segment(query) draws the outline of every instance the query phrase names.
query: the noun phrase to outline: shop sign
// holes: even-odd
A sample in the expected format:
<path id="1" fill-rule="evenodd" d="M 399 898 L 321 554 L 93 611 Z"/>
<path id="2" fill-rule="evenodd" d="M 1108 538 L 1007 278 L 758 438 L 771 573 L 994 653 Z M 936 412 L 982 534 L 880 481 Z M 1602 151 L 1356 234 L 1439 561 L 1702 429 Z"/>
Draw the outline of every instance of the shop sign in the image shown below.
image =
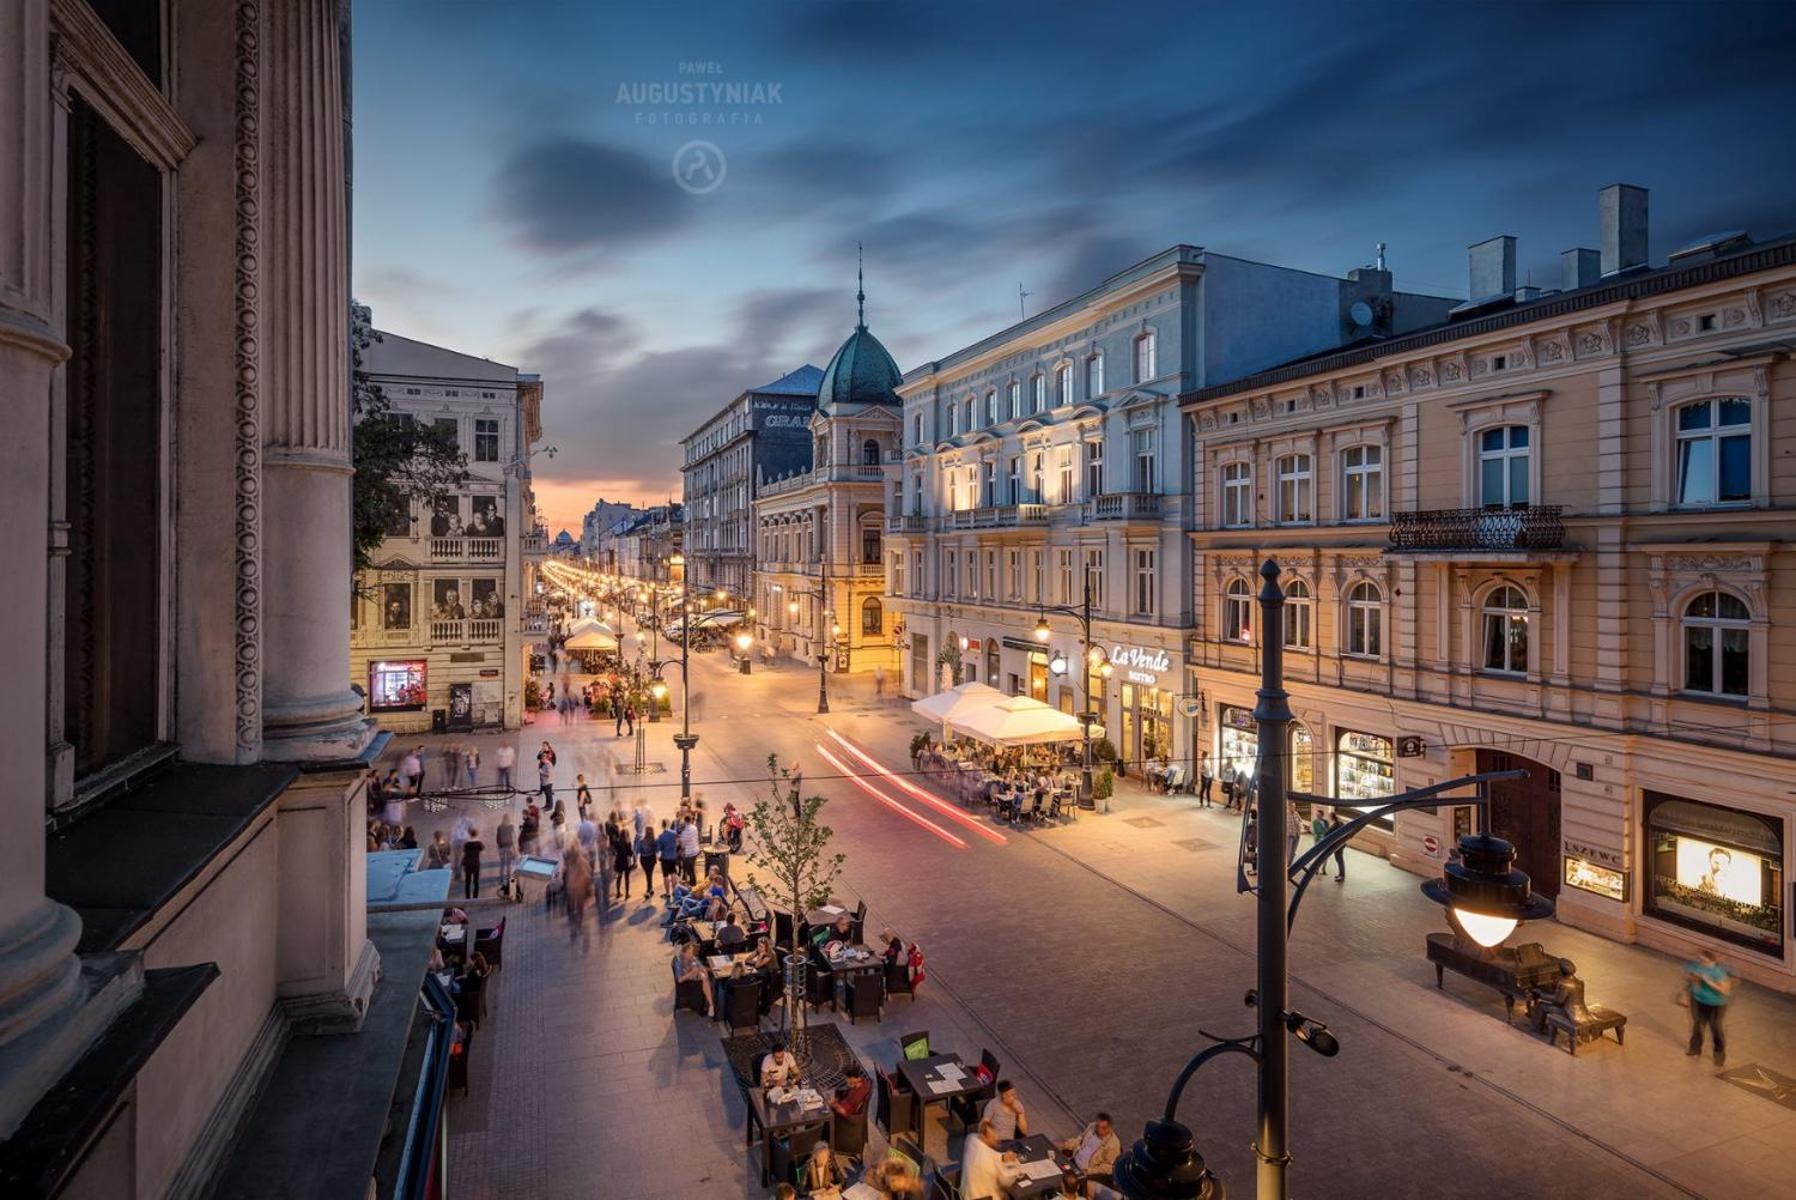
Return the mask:
<path id="1" fill-rule="evenodd" d="M 1422 842 L 1425 853 L 1433 857 L 1438 857 L 1440 850 L 1440 844 L 1438 838 L 1431 834 L 1423 837 Z"/>
<path id="2" fill-rule="evenodd" d="M 1171 666 L 1170 655 L 1164 649 L 1140 647 L 1129 647 L 1118 644 L 1112 647 L 1109 654 L 1110 660 L 1119 670 L 1125 671 L 1131 681 L 1146 684 L 1157 684 L 1159 675 L 1169 670 Z"/>
<path id="3" fill-rule="evenodd" d="M 1564 858 L 1564 882 L 1566 886 L 1589 892 L 1614 901 L 1625 903 L 1627 899 L 1627 873 L 1585 858 L 1567 854 Z"/>
<path id="4" fill-rule="evenodd" d="M 971 653 L 979 653 L 982 649 L 982 640 L 978 638 L 967 638 L 967 651 Z"/>
<path id="5" fill-rule="evenodd" d="M 1390 761 L 1392 757 L 1392 744 L 1389 739 L 1376 735 L 1351 731 L 1342 731 L 1339 736 L 1338 749 L 1351 753 L 1384 761 Z"/>
<path id="6" fill-rule="evenodd" d="M 1563 844 L 1563 852 L 1568 858 L 1573 857 L 1619 870 L 1625 868 L 1625 861 L 1620 853 L 1577 841 L 1565 840 Z"/>
<path id="7" fill-rule="evenodd" d="M 1250 710 L 1242 707 L 1229 705 L 1218 705 L 1218 724 L 1235 729 L 1257 732 L 1257 723 Z"/>
<path id="8" fill-rule="evenodd" d="M 495 668 L 484 668 L 479 673 L 480 678 L 495 678 L 499 677 L 501 673 L 499 669 Z"/>

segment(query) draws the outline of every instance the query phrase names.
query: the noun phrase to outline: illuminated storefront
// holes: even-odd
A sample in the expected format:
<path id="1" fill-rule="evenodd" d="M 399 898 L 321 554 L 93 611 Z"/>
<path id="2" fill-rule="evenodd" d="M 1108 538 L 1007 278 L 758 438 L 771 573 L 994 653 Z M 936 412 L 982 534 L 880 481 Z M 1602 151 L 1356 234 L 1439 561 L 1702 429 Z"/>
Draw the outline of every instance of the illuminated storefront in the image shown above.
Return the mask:
<path id="1" fill-rule="evenodd" d="M 369 705 L 372 712 L 420 711 L 425 708 L 427 701 L 427 663 L 423 660 L 404 660 L 400 661 L 379 661 L 369 664 Z"/>
<path id="2" fill-rule="evenodd" d="M 1645 864 L 1644 912 L 1649 916 L 1697 930 L 1776 958 L 1783 955 L 1785 928 L 1782 822 L 1766 816 L 1652 791 L 1644 792 Z"/>
<path id="3" fill-rule="evenodd" d="M 1375 807 L 1395 794 L 1394 745 L 1390 739 L 1374 734 L 1345 730 L 1337 732 L 1335 762 L 1335 796 L 1344 803 L 1365 810 Z M 1387 829 L 1395 828 L 1390 817 L 1374 822 L 1377 826 Z"/>
<path id="4" fill-rule="evenodd" d="M 1223 768 L 1232 765 L 1238 774 L 1251 778 L 1256 773 L 1258 748 L 1257 725 L 1250 708 L 1225 704 L 1217 704 L 1217 720 L 1219 731 L 1219 745 L 1217 773 L 1221 777 Z"/>

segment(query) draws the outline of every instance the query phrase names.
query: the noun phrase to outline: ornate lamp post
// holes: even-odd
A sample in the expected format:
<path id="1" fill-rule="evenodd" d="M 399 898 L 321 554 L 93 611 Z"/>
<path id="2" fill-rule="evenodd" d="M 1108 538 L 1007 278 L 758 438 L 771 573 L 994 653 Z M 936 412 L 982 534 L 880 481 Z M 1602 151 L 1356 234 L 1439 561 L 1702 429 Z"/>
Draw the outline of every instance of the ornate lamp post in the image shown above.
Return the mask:
<path id="1" fill-rule="evenodd" d="M 686 561 L 681 553 L 677 552 L 668 559 L 669 568 L 680 568 L 683 617 L 681 624 L 681 653 L 677 662 L 682 674 L 681 731 L 673 740 L 681 755 L 681 800 L 690 799 L 691 791 L 690 753 L 700 739 L 689 728 L 689 657 L 692 620 L 688 574 L 685 570 Z M 667 695 L 667 686 L 663 678 L 665 668 L 675 663 L 652 659 L 649 664 L 654 681 L 650 689 L 657 703 Z"/>
<path id="2" fill-rule="evenodd" d="M 1091 737 L 1091 726 L 1099 718 L 1092 706 L 1091 677 L 1094 660 L 1101 660 L 1100 673 L 1107 679 L 1114 669 L 1100 649 L 1092 644 L 1092 595 L 1089 568 L 1084 579 L 1082 604 L 1077 605 L 1038 606 L 1038 621 L 1034 631 L 1035 640 L 1045 644 L 1053 634 L 1046 615 L 1051 612 L 1068 615 L 1080 624 L 1083 666 L 1084 711 L 1079 714 L 1082 731 L 1082 795 L 1089 800 L 1093 795 L 1093 767 Z M 1064 673 L 1064 661 L 1062 657 L 1062 670 L 1055 673 Z"/>
<path id="3" fill-rule="evenodd" d="M 1301 899 L 1326 858 L 1369 823 L 1398 812 L 1468 802 L 1445 794 L 1468 784 L 1478 789 L 1470 801 L 1484 811 L 1480 827 L 1488 825 L 1488 783 L 1525 777 L 1525 770 L 1482 773 L 1403 793 L 1335 828 L 1293 862 L 1286 862 L 1286 773 L 1291 715 L 1282 670 L 1284 595 L 1278 585 L 1279 567 L 1270 559 L 1261 568 L 1262 681 L 1255 711 L 1259 736 L 1257 873 L 1255 886 L 1257 913 L 1257 987 L 1246 1000 L 1258 1010 L 1259 1031 L 1243 1038 L 1220 1038 L 1198 1031 L 1213 1042 L 1186 1064 L 1170 1091 L 1162 1120 L 1148 1123 L 1143 1135 L 1114 1165 L 1114 1187 L 1130 1200 L 1223 1200 L 1226 1188 L 1207 1168 L 1188 1127 L 1176 1121 L 1177 1106 L 1187 1081 L 1203 1064 L 1225 1053 L 1244 1053 L 1258 1065 L 1256 1196 L 1261 1200 L 1286 1200 L 1289 1162 L 1289 1037 L 1328 1058 L 1340 1048 L 1326 1026 L 1288 1008 L 1288 941 Z M 1483 947 L 1498 945 L 1520 922 L 1552 916 L 1551 900 L 1532 894 L 1528 876 L 1514 868 L 1515 849 L 1504 840 L 1483 834 L 1460 838 L 1461 862 L 1448 864 L 1441 878 L 1422 883 L 1423 894 L 1446 907 L 1455 925 Z"/>

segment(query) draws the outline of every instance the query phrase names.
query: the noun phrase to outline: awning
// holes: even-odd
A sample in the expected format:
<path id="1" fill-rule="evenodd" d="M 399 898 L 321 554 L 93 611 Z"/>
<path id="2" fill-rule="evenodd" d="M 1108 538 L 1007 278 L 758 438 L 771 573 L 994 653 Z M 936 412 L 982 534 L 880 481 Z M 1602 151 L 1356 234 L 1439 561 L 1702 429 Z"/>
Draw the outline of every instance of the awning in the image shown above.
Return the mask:
<path id="1" fill-rule="evenodd" d="M 618 640 L 595 622 L 593 627 L 586 628 L 570 636 L 564 644 L 564 649 L 609 652 L 615 652 L 619 645 Z"/>
<path id="2" fill-rule="evenodd" d="M 969 714 L 975 710 L 993 706 L 1004 699 L 1004 693 L 982 682 L 969 681 L 946 691 L 912 702 L 912 711 L 933 722 L 949 722 L 955 717 Z"/>
<path id="3" fill-rule="evenodd" d="M 1014 696 L 949 719 L 947 724 L 956 732 L 993 745 L 1003 747 L 1078 741 L 1084 737 L 1083 727 L 1076 718 L 1042 702 L 1026 696 Z"/>

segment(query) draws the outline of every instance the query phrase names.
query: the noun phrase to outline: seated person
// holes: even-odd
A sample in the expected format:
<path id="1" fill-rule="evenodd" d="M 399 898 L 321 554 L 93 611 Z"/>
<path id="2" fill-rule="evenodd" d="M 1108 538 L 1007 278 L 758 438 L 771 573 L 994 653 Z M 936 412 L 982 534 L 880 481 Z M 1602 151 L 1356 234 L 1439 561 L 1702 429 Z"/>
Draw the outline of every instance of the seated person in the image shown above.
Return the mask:
<path id="1" fill-rule="evenodd" d="M 887 930 L 882 933 L 881 937 L 885 944 L 885 949 L 883 955 L 884 962 L 889 965 L 906 961 L 904 942 L 894 932 Z"/>
<path id="2" fill-rule="evenodd" d="M 995 1096 L 983 1108 L 980 1131 L 990 1130 L 994 1136 L 990 1140 L 993 1144 L 1028 1136 L 1028 1125 L 1026 1111 L 1012 1083 L 1008 1080 L 999 1080 Z"/>
<path id="3" fill-rule="evenodd" d="M 1115 1162 L 1121 1153 L 1120 1141 L 1116 1134 L 1109 1114 L 1100 1110 L 1078 1136 L 1059 1143 L 1059 1148 L 1070 1157 L 1072 1168 L 1081 1180 L 1092 1178 L 1108 1178 Z"/>
<path id="4" fill-rule="evenodd" d="M 745 964 L 750 971 L 771 973 L 776 968 L 777 960 L 769 939 L 764 936 L 758 939 Z"/>
<path id="5" fill-rule="evenodd" d="M 714 1007 L 713 985 L 710 973 L 699 956 L 696 942 L 685 942 L 678 950 L 673 961 L 673 972 L 677 984 L 697 983 L 702 990 L 707 1016 Z"/>
<path id="6" fill-rule="evenodd" d="M 830 1108 L 839 1116 L 852 1119 L 864 1113 L 873 1088 L 858 1060 L 848 1064 L 845 1070 L 846 1082 L 837 1089 Z"/>
<path id="7" fill-rule="evenodd" d="M 784 1086 L 794 1086 L 800 1082 L 801 1070 L 796 1058 L 780 1039 L 775 1039 L 770 1052 L 763 1058 L 760 1073 L 761 1086 L 768 1088 Z"/>
<path id="8" fill-rule="evenodd" d="M 840 1161 L 836 1158 L 827 1142 L 818 1142 L 809 1158 L 799 1170 L 799 1187 L 813 1200 L 836 1200 L 840 1195 L 840 1190 L 846 1183 L 846 1173 Z"/>
<path id="9" fill-rule="evenodd" d="M 727 909 L 716 932 L 716 941 L 720 952 L 724 952 L 725 946 L 738 945 L 747 942 L 747 935 L 741 925 L 736 911 L 733 906 Z"/>
<path id="10" fill-rule="evenodd" d="M 854 922 L 851 914 L 845 912 L 837 916 L 831 928 L 830 938 L 836 940 L 850 945 L 854 943 Z"/>
<path id="11" fill-rule="evenodd" d="M 880 1195 L 905 1200 L 921 1200 L 924 1194 L 922 1179 L 917 1167 L 910 1159 L 898 1154 L 892 1154 L 882 1161 L 869 1168 L 861 1180 Z"/>

